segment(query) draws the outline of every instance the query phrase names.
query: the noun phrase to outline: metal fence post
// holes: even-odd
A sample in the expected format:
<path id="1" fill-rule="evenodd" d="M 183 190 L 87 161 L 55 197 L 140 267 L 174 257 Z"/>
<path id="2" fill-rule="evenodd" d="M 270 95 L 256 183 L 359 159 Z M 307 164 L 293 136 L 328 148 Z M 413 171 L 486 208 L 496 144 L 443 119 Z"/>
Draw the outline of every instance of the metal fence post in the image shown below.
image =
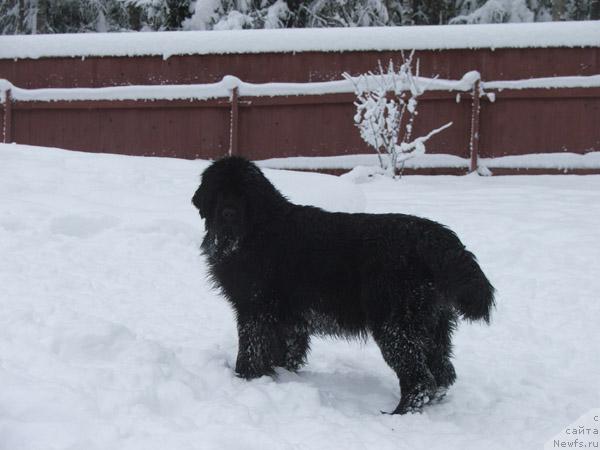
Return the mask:
<path id="1" fill-rule="evenodd" d="M 238 154 L 238 130 L 239 114 L 238 87 L 233 87 L 231 94 L 231 102 L 230 125 L 229 156 L 236 155 Z"/>
<path id="2" fill-rule="evenodd" d="M 3 143 L 10 143 L 12 140 L 12 104 L 11 91 L 9 88 L 5 93 L 4 111 L 3 124 Z"/>
<path id="3" fill-rule="evenodd" d="M 478 79 L 473 86 L 472 97 L 471 127 L 470 146 L 470 172 L 476 171 L 478 167 L 480 132 L 480 112 L 481 108 L 480 97 L 480 80 Z"/>

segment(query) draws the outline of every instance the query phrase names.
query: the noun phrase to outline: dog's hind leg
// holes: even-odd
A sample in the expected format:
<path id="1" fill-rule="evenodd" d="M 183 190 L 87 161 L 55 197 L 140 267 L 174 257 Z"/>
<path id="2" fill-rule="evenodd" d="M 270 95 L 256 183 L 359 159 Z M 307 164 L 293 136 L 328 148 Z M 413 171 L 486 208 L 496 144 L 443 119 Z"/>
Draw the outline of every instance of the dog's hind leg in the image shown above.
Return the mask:
<path id="1" fill-rule="evenodd" d="M 423 406 L 433 398 L 437 390 L 436 381 L 427 364 L 427 357 L 424 350 L 429 339 L 424 330 L 420 330 L 405 321 L 395 320 L 390 320 L 372 329 L 373 338 L 378 345 L 385 361 L 396 373 L 400 381 L 401 399 L 398 405 L 392 414 L 404 414 L 408 412 L 419 412 Z"/>
<path id="2" fill-rule="evenodd" d="M 435 395 L 436 400 L 443 398 L 449 387 L 453 384 L 456 379 L 456 374 L 450 359 L 452 355 L 452 346 L 451 339 L 457 323 L 457 313 L 451 308 L 443 308 L 438 311 L 438 317 L 433 332 L 432 344 L 427 353 L 427 363 L 437 383 L 438 389 Z"/>

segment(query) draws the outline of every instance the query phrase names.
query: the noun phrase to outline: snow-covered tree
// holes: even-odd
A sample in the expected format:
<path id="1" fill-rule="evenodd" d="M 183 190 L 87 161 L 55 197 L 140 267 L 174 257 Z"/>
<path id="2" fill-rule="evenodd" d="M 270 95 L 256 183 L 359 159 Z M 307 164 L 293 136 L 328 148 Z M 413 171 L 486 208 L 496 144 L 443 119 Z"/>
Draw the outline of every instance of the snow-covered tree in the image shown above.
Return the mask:
<path id="1" fill-rule="evenodd" d="M 23 13 L 21 9 L 20 1 L 16 0 L 6 0 L 0 3 L 0 34 L 24 34 L 23 25 Z"/>
<path id="2" fill-rule="evenodd" d="M 456 24 L 519 22 L 539 22 L 557 20 L 595 20 L 600 19 L 600 0 L 457 0 L 455 17 L 450 19 L 449 23 Z"/>
<path id="3" fill-rule="evenodd" d="M 135 29 L 150 31 L 177 30 L 181 29 L 183 22 L 191 16 L 192 0 L 119 0 L 128 7 L 131 25 Z"/>
<path id="4" fill-rule="evenodd" d="M 476 0 L 465 0 L 460 2 L 460 14 L 450 20 L 450 24 L 467 24 L 490 23 L 521 22 L 533 22 L 536 14 L 529 8 L 525 0 L 489 0 L 479 7 Z"/>
<path id="5" fill-rule="evenodd" d="M 121 0 L 38 0 L 37 33 L 69 33 L 119 31 L 128 28 L 128 14 Z"/>
<path id="6" fill-rule="evenodd" d="M 2 0 L 0 3 L 0 34 L 29 34 L 36 33 L 37 29 L 38 0 Z"/>
<path id="7" fill-rule="evenodd" d="M 454 0 L 276 0 L 196 0 L 193 6 L 194 15 L 185 25 L 186 29 L 231 29 L 287 27 L 339 27 L 376 26 L 445 23 L 452 16 Z"/>
<path id="8" fill-rule="evenodd" d="M 217 30 L 263 28 L 279 28 L 286 27 L 291 17 L 291 13 L 287 3 L 283 0 L 197 0 L 193 6 L 193 15 L 184 22 L 184 29 L 198 29 L 202 30 L 211 29 Z"/>
<path id="9" fill-rule="evenodd" d="M 0 34 L 16 34 L 138 30 L 195 30 L 296 27 L 369 26 L 462 23 L 524 22 L 558 20 L 591 20 L 600 19 L 600 0 L 0 0 Z"/>
<path id="10" fill-rule="evenodd" d="M 339 1 L 323 0 L 316 0 L 304 6 L 307 13 L 308 20 L 307 27 L 345 27 L 368 26 L 384 26 L 390 24 L 390 19 L 386 5 L 382 0 L 343 0 Z"/>
<path id="11" fill-rule="evenodd" d="M 0 33 L 5 34 L 69 33 L 114 31 L 123 30 L 129 28 L 128 13 L 122 0 L 3 0 L 0 4 Z"/>
<path id="12" fill-rule="evenodd" d="M 452 124 L 448 123 L 424 136 L 413 138 L 413 124 L 417 114 L 418 98 L 427 88 L 418 80 L 418 60 L 415 74 L 413 71 L 413 53 L 405 59 L 400 68 L 396 70 L 391 60 L 386 70 L 380 65 L 377 73 L 370 72 L 358 77 L 353 77 L 347 73 L 342 74 L 354 84 L 357 99 L 355 103 L 356 109 L 354 121 L 360 132 L 361 138 L 377 152 L 381 169 L 389 176 L 393 177 L 400 174 L 405 161 L 417 155 L 426 153 L 425 142 L 431 137 Z"/>

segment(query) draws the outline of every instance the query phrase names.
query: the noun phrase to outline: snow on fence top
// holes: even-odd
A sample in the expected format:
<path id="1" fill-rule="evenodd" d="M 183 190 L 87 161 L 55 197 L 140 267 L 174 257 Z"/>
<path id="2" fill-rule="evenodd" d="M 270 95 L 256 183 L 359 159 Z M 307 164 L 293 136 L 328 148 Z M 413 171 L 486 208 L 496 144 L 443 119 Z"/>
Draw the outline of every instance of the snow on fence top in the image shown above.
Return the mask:
<path id="1" fill-rule="evenodd" d="M 584 22 L 553 22 L 541 23 L 388 27 L 250 30 L 222 31 L 99 33 L 80 34 L 17 36 L 0 36 L 0 59 L 17 59 L 51 57 L 134 56 L 159 55 L 166 59 L 173 55 L 290 52 L 323 51 L 327 52 L 356 51 L 471 49 L 482 48 L 573 47 L 600 47 L 600 21 Z"/>

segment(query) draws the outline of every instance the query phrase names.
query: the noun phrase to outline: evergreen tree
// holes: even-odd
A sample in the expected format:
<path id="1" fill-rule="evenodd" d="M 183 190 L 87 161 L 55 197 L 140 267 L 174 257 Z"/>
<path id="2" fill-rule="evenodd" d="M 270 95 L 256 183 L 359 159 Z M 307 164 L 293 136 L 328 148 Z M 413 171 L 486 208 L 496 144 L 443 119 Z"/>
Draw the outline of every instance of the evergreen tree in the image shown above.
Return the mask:
<path id="1" fill-rule="evenodd" d="M 285 0 L 197 0 L 193 6 L 194 12 L 191 18 L 184 23 L 184 29 L 214 29 L 218 30 L 235 29 L 270 28 L 280 28 L 288 26 L 297 26 L 294 15 Z M 293 2 L 297 12 L 305 7 L 300 2 Z"/>
<path id="2" fill-rule="evenodd" d="M 36 30 L 37 4 L 37 0 L 3 0 L 0 4 L 0 34 L 30 34 Z"/>
<path id="3" fill-rule="evenodd" d="M 191 0 L 119 0 L 129 8 L 130 22 L 133 29 L 140 30 L 152 30 L 156 31 L 173 30 L 178 30 L 182 28 L 182 22 L 191 16 Z"/>
<path id="4" fill-rule="evenodd" d="M 117 31 L 128 29 L 128 15 L 123 3 L 118 0 L 38 0 L 39 7 L 37 24 L 39 33 L 68 33 Z"/>
<path id="5" fill-rule="evenodd" d="M 525 0 L 489 0 L 485 1 L 471 0 L 459 0 L 458 10 L 457 8 L 458 15 L 449 21 L 450 24 L 470 24 L 493 23 L 520 22 L 533 22 L 535 19 L 535 13 L 530 9 Z"/>
<path id="6" fill-rule="evenodd" d="M 382 0 L 341 0 L 337 1 L 325 0 L 316 0 L 306 7 L 308 14 L 308 27 L 333 27 L 372 26 L 383 26 L 391 24 L 387 6 Z"/>
<path id="7" fill-rule="evenodd" d="M 23 30 L 22 28 L 23 24 L 22 13 L 20 9 L 20 1 L 16 0 L 4 0 L 0 5 L 0 34 L 23 34 Z"/>
<path id="8" fill-rule="evenodd" d="M 129 29 L 128 12 L 121 0 L 4 0 L 0 8 L 0 33 L 5 34 L 69 33 L 93 32 L 98 31 L 116 31 Z"/>

